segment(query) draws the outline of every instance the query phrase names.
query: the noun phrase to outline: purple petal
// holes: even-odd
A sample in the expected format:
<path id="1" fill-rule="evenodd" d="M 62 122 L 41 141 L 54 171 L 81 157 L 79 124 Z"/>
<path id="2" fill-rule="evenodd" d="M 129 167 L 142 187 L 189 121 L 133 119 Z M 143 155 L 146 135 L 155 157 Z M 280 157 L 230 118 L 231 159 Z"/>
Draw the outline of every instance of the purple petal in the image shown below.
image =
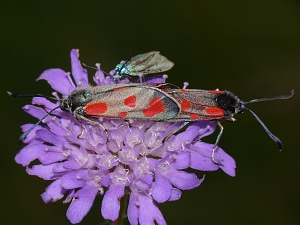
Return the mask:
<path id="1" fill-rule="evenodd" d="M 127 211 L 128 215 L 128 219 L 131 225 L 138 225 L 138 221 L 139 209 L 137 204 L 136 203 L 138 202 L 138 198 L 137 194 L 136 194 L 132 192 L 130 195 L 128 209 Z"/>
<path id="2" fill-rule="evenodd" d="M 63 197 L 67 190 L 61 187 L 61 180 L 59 179 L 50 184 L 46 189 L 46 191 L 42 194 L 42 198 L 45 203 L 54 202 L 59 200 Z"/>
<path id="3" fill-rule="evenodd" d="M 213 145 L 207 144 L 202 142 L 198 142 L 193 146 L 191 145 L 187 148 L 191 149 L 191 153 L 190 151 L 191 157 L 191 168 L 204 171 L 214 171 L 218 169 L 218 165 L 217 165 L 212 161 L 211 154 Z"/>
<path id="4" fill-rule="evenodd" d="M 162 214 L 152 199 L 146 195 L 141 195 L 138 195 L 139 201 L 139 209 L 140 207 L 139 214 L 139 221 L 141 225 L 151 225 L 155 224 L 154 222 L 159 225 L 165 225 L 167 224 Z"/>
<path id="5" fill-rule="evenodd" d="M 147 77 L 147 83 L 164 83 L 165 82 L 165 78 L 164 78 L 161 76 L 154 76 L 150 77 Z"/>
<path id="6" fill-rule="evenodd" d="M 174 188 L 172 188 L 171 197 L 170 196 L 169 201 L 175 201 L 180 199 L 181 197 L 182 192 L 178 189 Z"/>
<path id="7" fill-rule="evenodd" d="M 191 159 L 192 161 L 191 168 L 197 169 L 205 171 L 209 171 L 216 170 L 218 166 L 214 163 L 212 162 L 211 155 L 213 145 L 200 142 L 196 142 L 193 146 L 191 144 L 188 148 L 192 149 L 191 154 L 192 154 Z M 235 176 L 235 171 L 236 165 L 234 159 L 222 150 L 221 148 L 217 147 L 215 151 L 215 160 L 221 164 L 220 167 L 224 172 L 231 176 Z"/>
<path id="8" fill-rule="evenodd" d="M 201 127 L 200 128 L 198 139 L 200 139 L 211 134 L 215 131 L 216 127 L 216 123 L 209 121 L 201 121 L 196 123 L 193 125 L 197 125 Z"/>
<path id="9" fill-rule="evenodd" d="M 39 176 L 40 177 L 46 180 L 53 180 L 53 175 L 54 175 L 53 171 L 53 167 L 57 164 L 52 164 L 48 165 L 35 165 L 31 168 L 28 167 L 27 170 L 28 174 L 33 175 Z"/>
<path id="10" fill-rule="evenodd" d="M 70 160 L 63 162 L 63 166 L 68 169 L 72 170 L 76 170 L 81 168 L 80 164 L 76 161 L 76 159 L 72 160 Z"/>
<path id="11" fill-rule="evenodd" d="M 104 73 L 103 72 L 100 68 L 100 64 L 98 63 L 96 64 L 97 70 L 93 78 L 94 82 L 99 86 L 103 85 L 105 84 L 102 84 L 105 79 Z"/>
<path id="12" fill-rule="evenodd" d="M 234 159 L 221 149 L 222 148 L 217 147 L 216 150 L 216 155 L 219 155 L 222 160 L 222 161 L 219 162 L 221 163 L 220 167 L 223 171 L 229 175 L 234 177 L 235 176 L 235 172 L 236 164 Z"/>
<path id="13" fill-rule="evenodd" d="M 15 161 L 20 164 L 22 164 L 22 166 L 26 166 L 31 162 L 39 157 L 43 154 L 44 154 L 45 150 L 45 145 L 41 144 L 36 144 L 32 145 L 29 145 L 24 147 L 15 157 Z"/>
<path id="14" fill-rule="evenodd" d="M 76 84 L 76 86 L 81 87 L 87 87 L 89 86 L 88 81 L 88 77 L 87 70 L 82 68 L 81 64 L 78 58 L 79 58 L 79 50 L 73 49 L 72 49 L 70 54 L 71 60 L 72 74 Z"/>
<path id="15" fill-rule="evenodd" d="M 84 171 L 73 171 L 61 177 L 61 186 L 65 188 L 66 189 L 72 189 L 82 187 L 86 184 L 86 180 L 82 180 L 82 176 L 85 176 L 81 173 L 84 173 Z"/>
<path id="16" fill-rule="evenodd" d="M 66 136 L 68 135 L 68 131 L 65 129 L 64 128 L 60 123 L 59 119 L 56 117 L 52 117 L 52 120 L 47 124 L 50 129 L 51 133 L 53 133 L 59 136 Z"/>
<path id="17" fill-rule="evenodd" d="M 106 187 L 107 187 L 112 183 L 111 178 L 109 172 L 108 174 L 103 176 L 101 180 L 102 185 Z"/>
<path id="18" fill-rule="evenodd" d="M 57 163 L 53 168 L 53 172 L 56 173 L 64 174 L 68 172 L 69 172 L 71 171 L 63 166 L 64 164 L 64 162 L 59 162 L 61 163 Z"/>
<path id="19" fill-rule="evenodd" d="M 155 180 L 152 195 L 155 201 L 156 201 L 159 203 L 165 202 L 166 201 L 170 198 L 171 194 L 172 186 L 168 179 L 165 177 L 161 175 L 159 171 L 155 171 Z"/>
<path id="20" fill-rule="evenodd" d="M 42 139 L 45 142 L 52 143 L 54 145 L 58 146 L 62 146 L 63 142 L 64 144 L 65 139 L 63 137 L 57 136 L 54 134 L 46 130 L 38 130 L 36 133 L 38 137 Z"/>
<path id="21" fill-rule="evenodd" d="M 150 188 L 149 184 L 140 179 L 136 180 L 134 184 L 135 184 L 136 188 L 140 191 L 148 191 Z"/>
<path id="22" fill-rule="evenodd" d="M 170 145 L 174 148 L 172 149 L 178 150 L 183 148 L 183 144 L 188 143 L 189 143 L 197 136 L 200 129 L 200 127 L 193 124 L 192 124 L 188 126 L 188 127 L 185 132 L 179 133 L 179 134 L 175 136 L 175 138 L 171 144 Z M 169 150 L 169 147 L 168 148 Z"/>
<path id="23" fill-rule="evenodd" d="M 119 214 L 120 206 L 119 198 L 123 196 L 124 196 L 124 191 L 125 185 L 119 185 L 121 184 L 115 185 L 117 184 L 111 184 L 109 187 L 108 191 L 105 194 L 102 203 L 101 211 L 104 218 L 107 219 L 114 221 L 118 218 Z"/>
<path id="24" fill-rule="evenodd" d="M 189 167 L 190 167 L 191 162 L 190 153 L 186 151 L 181 153 L 178 153 L 176 156 L 175 168 L 181 170 L 181 169 L 185 169 Z"/>
<path id="25" fill-rule="evenodd" d="M 89 182 L 82 188 L 74 194 L 75 197 L 72 202 L 67 211 L 67 216 L 71 223 L 75 224 L 81 222 L 81 221 L 86 215 L 89 211 L 92 206 L 97 193 L 99 189 L 99 185 L 93 182 Z"/>
<path id="26" fill-rule="evenodd" d="M 63 153 L 53 152 L 45 152 L 45 154 L 41 155 L 39 158 L 39 159 L 44 165 L 53 163 L 64 160 L 66 158 L 64 154 Z M 49 148 L 56 147 L 54 146 L 49 146 Z"/>
<path id="27" fill-rule="evenodd" d="M 35 117 L 36 118 L 40 119 L 44 117 L 47 113 L 41 108 L 36 106 L 30 105 L 25 105 L 25 106 L 21 108 L 27 113 Z M 50 120 L 46 117 L 45 119 L 46 119 Z"/>
<path id="28" fill-rule="evenodd" d="M 44 107 L 46 111 L 47 109 L 47 111 L 51 110 L 56 107 L 60 105 L 53 103 L 50 101 L 42 97 L 34 97 L 32 100 L 32 104 L 37 105 L 45 106 Z M 43 111 L 45 112 L 44 109 Z"/>
<path id="29" fill-rule="evenodd" d="M 35 127 L 26 137 L 23 141 L 25 143 L 29 143 L 31 142 L 32 144 L 32 141 L 37 141 L 36 139 L 37 137 L 35 133 L 38 130 L 43 129 L 43 127 L 39 125 Z M 24 124 L 26 125 L 22 125 L 21 128 L 23 132 L 25 132 L 31 128 L 34 124 Z"/>
<path id="30" fill-rule="evenodd" d="M 44 164 L 48 164 L 56 162 L 65 159 L 65 157 L 60 151 L 59 153 L 60 148 L 58 148 L 55 146 L 49 146 L 39 143 L 35 144 L 32 144 L 25 147 L 16 155 L 15 160 L 18 163 L 23 165 L 24 166 L 28 165 L 29 163 L 36 159 L 38 159 Z"/>
<path id="31" fill-rule="evenodd" d="M 171 169 L 171 170 L 166 176 L 172 184 L 180 189 L 185 190 L 193 189 L 194 188 L 199 186 L 202 182 L 204 178 L 202 179 L 198 179 L 196 175 L 191 173 L 188 173 L 183 171 L 179 171 L 175 169 Z"/>
<path id="32" fill-rule="evenodd" d="M 53 89 L 60 93 L 64 95 L 69 95 L 75 88 L 75 86 L 72 81 L 70 77 L 70 74 L 60 69 L 48 69 L 41 74 L 37 80 L 41 80 L 42 79 L 47 80 L 47 81 Z"/>

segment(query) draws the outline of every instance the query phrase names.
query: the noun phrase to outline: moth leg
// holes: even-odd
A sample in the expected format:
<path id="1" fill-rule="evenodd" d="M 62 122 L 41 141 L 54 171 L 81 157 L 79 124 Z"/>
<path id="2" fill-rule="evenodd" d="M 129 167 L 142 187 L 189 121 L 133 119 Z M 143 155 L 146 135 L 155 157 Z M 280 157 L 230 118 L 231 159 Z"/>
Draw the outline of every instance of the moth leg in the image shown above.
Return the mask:
<path id="1" fill-rule="evenodd" d="M 177 133 L 178 133 L 188 127 L 191 123 L 192 122 L 184 122 L 178 129 L 174 131 L 166 137 L 163 139 L 162 143 L 163 143 L 168 140 L 171 136 Z"/>
<path id="2" fill-rule="evenodd" d="M 77 138 L 81 136 L 83 130 L 81 122 L 81 118 L 82 119 L 94 125 L 98 125 L 103 129 L 106 134 L 108 140 L 109 135 L 107 129 L 99 122 L 94 121 L 83 116 L 79 115 L 77 115 L 76 119 L 77 119 L 80 125 L 81 132 L 77 137 Z"/>
<path id="3" fill-rule="evenodd" d="M 81 134 L 82 136 L 83 130 L 81 118 L 79 118 L 75 117 L 79 124 L 80 128 L 80 133 L 77 135 L 77 139 L 80 138 Z"/>
<path id="4" fill-rule="evenodd" d="M 125 120 L 125 122 L 128 127 L 129 130 L 131 127 L 131 125 L 129 121 Z"/>
<path id="5" fill-rule="evenodd" d="M 218 164 L 216 165 L 221 165 L 221 163 L 216 161 L 215 160 L 214 155 L 215 157 L 215 148 L 216 148 L 221 137 L 224 129 L 222 125 L 221 125 L 219 121 L 217 122 L 216 122 L 220 129 L 220 131 L 218 135 L 215 143 L 212 149 L 211 160 L 212 158 L 213 163 Z"/>

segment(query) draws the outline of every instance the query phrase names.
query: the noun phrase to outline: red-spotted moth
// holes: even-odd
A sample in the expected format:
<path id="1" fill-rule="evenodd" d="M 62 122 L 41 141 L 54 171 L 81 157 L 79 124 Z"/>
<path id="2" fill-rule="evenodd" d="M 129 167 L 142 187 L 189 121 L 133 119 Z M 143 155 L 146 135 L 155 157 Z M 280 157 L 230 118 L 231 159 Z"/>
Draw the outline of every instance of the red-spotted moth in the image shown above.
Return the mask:
<path id="1" fill-rule="evenodd" d="M 220 130 L 212 151 L 212 160 L 216 163 L 214 159 L 214 151 L 219 141 L 223 131 L 220 121 L 235 121 L 234 115 L 241 113 L 245 110 L 249 111 L 258 121 L 262 126 L 270 137 L 277 143 L 280 149 L 282 148 L 282 143 L 279 138 L 272 134 L 269 130 L 253 111 L 245 107 L 246 104 L 255 102 L 279 99 L 287 99 L 293 96 L 293 89 L 289 94 L 265 98 L 256 99 L 246 102 L 241 101 L 232 93 L 228 91 L 213 90 L 181 89 L 174 85 L 170 84 L 148 84 L 136 83 L 134 84 L 117 84 L 76 89 L 69 95 L 60 100 L 60 105 L 49 112 L 40 120 L 20 137 L 21 142 L 43 119 L 57 108 L 72 113 L 79 122 L 83 119 L 91 123 L 101 124 L 92 120 L 92 118 L 103 117 L 103 118 L 120 119 L 150 120 L 161 122 L 178 122 L 183 121 L 185 122 L 180 129 L 195 121 L 208 120 L 216 122 L 220 128 Z M 53 98 L 40 95 L 13 94 L 8 92 L 11 97 L 40 97 Z"/>
<path id="2" fill-rule="evenodd" d="M 151 52 L 138 55 L 133 57 L 126 61 L 124 61 L 117 65 L 114 70 L 115 71 L 114 78 L 114 79 L 126 77 L 124 76 L 138 76 L 147 74 L 158 73 L 166 71 L 171 69 L 174 65 L 174 63 L 170 61 L 164 56 L 161 55 L 159 51 L 151 51 Z"/>

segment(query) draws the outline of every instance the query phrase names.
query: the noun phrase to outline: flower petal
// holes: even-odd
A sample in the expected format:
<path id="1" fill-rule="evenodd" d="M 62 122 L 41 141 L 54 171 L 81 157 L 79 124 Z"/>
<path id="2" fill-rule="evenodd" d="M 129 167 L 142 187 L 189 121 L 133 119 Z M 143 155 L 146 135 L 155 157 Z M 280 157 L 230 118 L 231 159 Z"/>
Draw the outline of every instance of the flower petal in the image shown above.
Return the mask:
<path id="1" fill-rule="evenodd" d="M 81 87 L 89 87 L 88 80 L 87 70 L 82 68 L 81 64 L 78 58 L 79 58 L 79 50 L 73 49 L 72 49 L 70 54 L 71 58 L 71 60 L 72 74 L 76 84 L 76 86 Z"/>
<path id="2" fill-rule="evenodd" d="M 198 139 L 200 139 L 211 134 L 215 131 L 216 127 L 216 123 L 209 121 L 201 121 L 196 123 L 193 125 L 197 125 L 200 126 L 200 130 L 199 134 Z"/>
<path id="3" fill-rule="evenodd" d="M 45 142 L 51 143 L 52 144 L 56 146 L 61 146 L 64 142 L 65 139 L 63 137 L 57 136 L 47 130 L 38 130 L 36 133 L 36 135 L 40 138 Z"/>
<path id="4" fill-rule="evenodd" d="M 170 196 L 169 201 L 175 201 L 180 199 L 181 197 L 182 192 L 178 189 L 174 188 L 172 188 L 171 198 Z"/>
<path id="5" fill-rule="evenodd" d="M 86 184 L 86 181 L 81 179 L 82 175 L 80 174 L 85 172 L 80 170 L 78 171 L 73 171 L 61 177 L 61 186 L 65 188 L 66 189 L 72 189 L 82 187 Z"/>
<path id="6" fill-rule="evenodd" d="M 53 89 L 60 93 L 64 95 L 69 95 L 75 88 L 75 86 L 70 78 L 70 74 L 60 69 L 49 69 L 47 70 L 46 70 L 41 74 L 37 80 L 41 80 L 42 79 L 47 80 L 47 81 Z"/>
<path id="7" fill-rule="evenodd" d="M 221 165 L 220 166 L 220 167 L 223 171 L 229 175 L 234 177 L 235 176 L 235 172 L 236 164 L 234 159 L 221 149 L 222 148 L 217 147 L 216 150 L 216 155 L 220 155 L 219 156 L 222 160 L 222 161 L 220 160 Z"/>
<path id="8" fill-rule="evenodd" d="M 156 201 L 159 203 L 165 202 L 166 201 L 170 198 L 171 194 L 172 186 L 168 179 L 166 177 L 162 176 L 158 170 L 156 170 L 155 173 L 155 180 L 153 188 L 152 195 L 155 201 Z"/>
<path id="9" fill-rule="evenodd" d="M 39 176 L 40 177 L 46 180 L 53 180 L 53 167 L 57 164 L 51 164 L 49 165 L 35 165 L 31 168 L 28 167 L 27 170 L 28 174 L 33 175 Z"/>
<path id="10" fill-rule="evenodd" d="M 188 146 L 188 147 L 191 151 L 190 150 L 191 158 L 191 168 L 204 171 L 213 171 L 218 170 L 219 167 L 212 161 L 211 154 L 213 145 L 208 144 L 201 142 L 197 142 L 196 144 Z"/>
<path id="11" fill-rule="evenodd" d="M 184 151 L 186 152 L 178 153 L 176 156 L 175 168 L 180 170 L 181 169 L 185 169 L 189 167 L 190 167 L 191 161 L 190 152 Z"/>
<path id="12" fill-rule="evenodd" d="M 226 173 L 231 176 L 235 176 L 235 172 L 236 164 L 233 158 L 226 153 L 220 148 L 216 146 L 215 153 L 215 160 L 221 164 L 220 166 L 219 166 L 212 162 L 211 155 L 212 149 L 214 145 L 201 142 L 197 142 L 193 145 L 188 146 L 188 148 L 192 150 L 191 153 L 192 154 L 191 159 L 192 163 L 191 164 L 191 168 L 192 168 L 205 171 L 211 171 L 215 170 L 219 167 Z"/>
<path id="13" fill-rule="evenodd" d="M 28 145 L 23 148 L 15 157 L 15 161 L 20 164 L 22 164 L 22 166 L 26 166 L 31 162 L 40 157 L 44 152 L 45 146 L 42 144 L 35 144 L 31 145 Z"/>
<path id="14" fill-rule="evenodd" d="M 35 117 L 36 118 L 40 119 L 44 117 L 46 114 L 45 110 L 44 110 L 41 108 L 36 106 L 30 105 L 25 105 L 22 109 L 27 113 Z M 48 119 L 47 117 L 44 119 Z"/>
<path id="15" fill-rule="evenodd" d="M 138 203 L 138 197 L 136 193 L 132 192 L 130 195 L 128 207 L 127 214 L 128 212 L 128 219 L 131 225 L 138 225 L 139 208 L 137 204 L 135 203 Z"/>
<path id="16" fill-rule="evenodd" d="M 59 179 L 53 182 L 47 187 L 45 192 L 42 194 L 42 198 L 45 203 L 54 202 L 60 200 L 64 195 L 67 191 L 67 190 L 62 187 L 61 184 L 61 180 Z"/>
<path id="17" fill-rule="evenodd" d="M 67 211 L 67 216 L 71 223 L 75 224 L 81 222 L 82 220 L 86 215 L 89 211 L 92 206 L 97 193 L 99 189 L 99 185 L 93 182 L 88 182 L 86 185 L 74 194 L 75 197 L 72 202 Z"/>
<path id="18" fill-rule="evenodd" d="M 107 219 L 114 221 L 118 218 L 120 209 L 120 205 L 119 198 L 123 196 L 124 196 L 124 191 L 125 185 L 115 184 L 111 184 L 109 187 L 108 191 L 105 194 L 102 203 L 101 211 L 104 218 Z"/>
<path id="19" fill-rule="evenodd" d="M 152 225 L 156 223 L 156 224 L 161 225 L 165 225 L 167 224 L 162 214 L 158 208 L 153 200 L 149 196 L 140 194 L 139 196 L 138 194 L 139 204 L 139 209 L 140 207 L 139 214 L 139 221 L 141 225 Z"/>
<path id="20" fill-rule="evenodd" d="M 199 186 L 202 182 L 204 178 L 202 179 L 198 179 L 196 175 L 191 173 L 188 173 L 183 171 L 179 171 L 175 169 L 171 169 L 171 170 L 166 176 L 173 185 L 183 190 L 187 190 L 192 189 Z"/>
<path id="21" fill-rule="evenodd" d="M 161 76 L 150 76 L 152 77 L 147 77 L 147 83 L 155 83 L 153 84 L 158 83 L 164 83 L 165 82 L 165 78 L 164 78 Z"/>

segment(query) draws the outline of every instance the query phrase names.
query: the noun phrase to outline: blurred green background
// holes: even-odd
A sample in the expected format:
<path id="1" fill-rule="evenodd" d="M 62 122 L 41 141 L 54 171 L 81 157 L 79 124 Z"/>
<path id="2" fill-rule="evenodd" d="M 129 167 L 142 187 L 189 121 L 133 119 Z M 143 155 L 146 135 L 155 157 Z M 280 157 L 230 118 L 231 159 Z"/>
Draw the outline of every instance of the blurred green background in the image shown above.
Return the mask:
<path id="1" fill-rule="evenodd" d="M 1 114 L 1 178 L 1 199 L 0 224 L 70 224 L 65 215 L 68 206 L 59 202 L 45 205 L 39 196 L 50 183 L 37 177 L 27 175 L 24 168 L 14 162 L 14 157 L 21 148 L 17 143 L 21 131 L 20 125 L 37 120 L 22 111 L 21 107 L 30 102 L 30 99 L 13 100 L 4 92 L 8 90 L 18 93 L 38 93 L 49 95 L 52 90 L 45 81 L 34 82 L 36 78 L 47 68 L 60 68 L 70 72 L 69 52 L 73 48 L 80 48 L 80 61 L 90 65 L 100 61 L 103 70 L 110 71 L 116 64 L 132 55 L 158 50 L 176 64 L 168 73 L 169 77 L 168 81 L 179 86 L 186 80 L 190 83 L 189 88 L 230 90 L 244 100 L 287 93 L 294 87 L 295 95 L 291 100 L 266 102 L 249 105 L 260 117 L 274 134 L 281 138 L 284 144 L 284 150 L 279 152 L 276 145 L 267 135 L 251 114 L 236 115 L 237 123 L 223 123 L 225 130 L 219 145 L 237 161 L 236 177 L 232 178 L 221 171 L 206 174 L 206 179 L 199 188 L 189 191 L 184 191 L 181 200 L 158 205 L 168 224 L 223 224 L 300 224 L 299 155 L 299 129 L 300 17 L 300 2 L 290 0 L 256 1 L 197 1 L 83 1 L 10 1 L 2 2 L 0 10 L 1 23 L 0 28 Z M 98 197 L 92 209 L 81 224 L 97 225 L 103 222 L 100 212 L 102 198 Z M 205 140 L 213 143 L 216 138 L 215 134 Z"/>

